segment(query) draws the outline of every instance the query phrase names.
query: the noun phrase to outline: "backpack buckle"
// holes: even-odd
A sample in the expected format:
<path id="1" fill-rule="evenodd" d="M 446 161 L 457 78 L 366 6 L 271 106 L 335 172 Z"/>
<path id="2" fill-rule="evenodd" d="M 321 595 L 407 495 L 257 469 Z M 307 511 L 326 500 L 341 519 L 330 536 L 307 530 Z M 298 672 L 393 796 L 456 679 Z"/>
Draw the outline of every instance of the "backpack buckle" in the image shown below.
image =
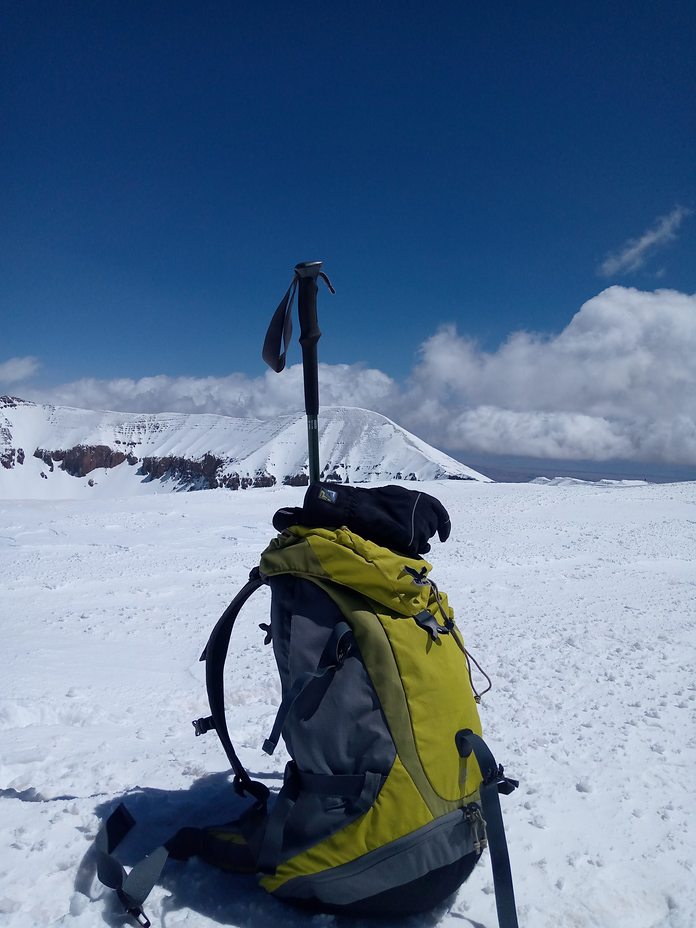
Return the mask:
<path id="1" fill-rule="evenodd" d="M 132 918 L 143 928 L 151 928 L 151 922 L 140 907 L 133 907 L 126 910 L 128 915 Z"/>
<path id="2" fill-rule="evenodd" d="M 427 610 L 423 610 L 413 617 L 417 624 L 422 628 L 427 631 L 433 641 L 438 641 L 439 634 L 450 634 L 450 629 L 446 626 L 440 625 L 432 614 Z"/>
<path id="3" fill-rule="evenodd" d="M 196 738 L 211 730 L 215 729 L 216 727 L 213 716 L 203 718 L 203 717 L 192 721 Z"/>
<path id="4" fill-rule="evenodd" d="M 510 795 L 515 789 L 519 787 L 519 780 L 508 777 L 504 775 L 504 769 L 503 765 L 499 765 L 498 770 L 498 780 L 497 784 L 498 792 L 503 795 Z"/>

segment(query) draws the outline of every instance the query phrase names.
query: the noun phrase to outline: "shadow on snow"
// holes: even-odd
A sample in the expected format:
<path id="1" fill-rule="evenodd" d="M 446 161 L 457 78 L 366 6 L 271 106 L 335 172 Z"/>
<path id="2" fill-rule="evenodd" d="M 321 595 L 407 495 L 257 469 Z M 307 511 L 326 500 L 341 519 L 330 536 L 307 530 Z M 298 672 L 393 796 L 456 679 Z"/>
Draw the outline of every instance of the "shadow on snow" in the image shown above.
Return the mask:
<path id="1" fill-rule="evenodd" d="M 166 928 L 168 913 L 189 909 L 220 924 L 248 928 L 277 928 L 278 924 L 304 926 L 310 918 L 316 924 L 333 925 L 337 928 L 425 928 L 436 925 L 447 913 L 452 900 L 428 913 L 406 918 L 351 918 L 347 916 L 317 915 L 276 900 L 258 885 L 255 876 L 221 871 L 193 857 L 187 862 L 168 860 L 158 883 L 169 895 L 162 900 L 160 919 L 154 918 L 146 900 L 144 907 L 154 924 L 158 921 Z M 178 829 L 186 826 L 203 827 L 233 821 L 248 807 L 249 801 L 235 795 L 228 773 L 217 773 L 198 778 L 188 789 L 170 790 L 137 787 L 121 796 L 96 805 L 95 813 L 101 824 L 122 801 L 136 820 L 135 826 L 115 852 L 115 856 L 128 869 L 171 837 Z M 132 924 L 115 893 L 96 882 L 96 853 L 92 844 L 79 865 L 74 884 L 75 891 L 95 902 L 101 901 L 103 921 L 111 928 L 120 928 Z M 467 927 L 486 928 L 458 913 L 450 914 Z M 264 774 L 264 779 L 282 779 L 282 774 Z"/>

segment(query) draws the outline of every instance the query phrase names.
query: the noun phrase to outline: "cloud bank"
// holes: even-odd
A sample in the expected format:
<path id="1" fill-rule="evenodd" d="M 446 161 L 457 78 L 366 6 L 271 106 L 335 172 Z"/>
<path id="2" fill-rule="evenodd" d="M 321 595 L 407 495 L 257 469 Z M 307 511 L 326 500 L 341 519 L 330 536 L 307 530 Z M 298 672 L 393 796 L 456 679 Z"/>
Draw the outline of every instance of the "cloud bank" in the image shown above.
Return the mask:
<path id="1" fill-rule="evenodd" d="M 696 456 L 696 297 L 667 290 L 648 292 L 613 286 L 587 302 L 558 336 L 550 337 L 515 332 L 495 353 L 485 353 L 450 326 L 441 330 L 423 344 L 420 363 L 413 374 L 413 392 L 427 389 L 434 401 L 428 414 L 450 447 L 549 457 L 594 459 L 623 458 L 695 464 Z"/>
<path id="2" fill-rule="evenodd" d="M 418 363 L 401 383 L 381 371 L 355 365 L 320 365 L 320 396 L 322 405 L 356 405 L 380 411 L 434 444 L 462 454 L 477 452 L 588 460 L 619 458 L 696 465 L 696 296 L 669 290 L 646 292 L 614 285 L 585 303 L 562 332 L 552 336 L 516 331 L 494 352 L 486 352 L 453 325 L 441 327 L 420 346 Z M 61 404 L 141 412 L 182 411 L 265 418 L 303 408 L 302 367 L 296 364 L 279 376 L 270 372 L 253 379 L 239 373 L 220 378 L 178 378 L 159 376 L 133 380 L 80 380 L 26 397 Z"/>
<path id="3" fill-rule="evenodd" d="M 646 231 L 637 239 L 628 240 L 617 253 L 608 255 L 599 268 L 599 275 L 606 277 L 610 277 L 623 272 L 632 272 L 638 270 L 654 252 L 676 239 L 678 230 L 685 219 L 690 215 L 692 211 L 682 206 L 676 206 L 668 215 L 658 218 L 654 226 Z"/>

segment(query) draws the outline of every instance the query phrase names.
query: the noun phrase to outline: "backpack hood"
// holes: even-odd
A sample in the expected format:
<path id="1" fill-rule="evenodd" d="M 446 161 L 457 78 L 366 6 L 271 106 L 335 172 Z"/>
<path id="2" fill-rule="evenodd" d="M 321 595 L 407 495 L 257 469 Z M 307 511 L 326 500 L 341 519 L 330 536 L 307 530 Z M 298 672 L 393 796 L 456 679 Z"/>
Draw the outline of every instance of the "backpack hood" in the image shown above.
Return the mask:
<path id="1" fill-rule="evenodd" d="M 388 608 L 406 616 L 414 616 L 431 606 L 435 595 L 428 575 L 432 568 L 430 563 L 421 558 L 403 555 L 365 539 L 346 528 L 316 528 L 294 525 L 275 538 L 261 556 L 260 571 L 266 576 L 291 573 L 313 580 L 328 580 L 346 587 Z M 448 617 L 453 618 L 445 594 L 438 594 L 440 603 Z"/>

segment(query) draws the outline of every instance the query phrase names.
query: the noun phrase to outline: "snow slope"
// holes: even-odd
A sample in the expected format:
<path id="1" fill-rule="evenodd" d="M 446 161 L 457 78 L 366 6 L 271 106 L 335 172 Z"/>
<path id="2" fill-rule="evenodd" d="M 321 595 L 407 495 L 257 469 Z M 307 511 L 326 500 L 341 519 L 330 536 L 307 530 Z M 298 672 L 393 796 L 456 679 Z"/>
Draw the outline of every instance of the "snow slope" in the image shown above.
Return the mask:
<path id="1" fill-rule="evenodd" d="M 692 774 L 696 766 L 696 506 L 696 485 L 575 485 L 485 484 L 471 481 L 427 484 L 451 511 L 453 535 L 433 548 L 434 576 L 453 604 L 470 648 L 494 679 L 494 690 L 483 699 L 482 719 L 491 747 L 522 787 L 503 801 L 522 928 L 692 928 L 696 921 L 696 803 Z M 122 849 L 127 865 L 183 824 L 225 821 L 242 807 L 229 786 L 225 756 L 213 732 L 196 740 L 189 721 L 207 712 L 201 650 L 213 625 L 271 537 L 270 518 L 279 506 L 300 504 L 302 488 L 283 487 L 232 494 L 220 491 L 125 499 L 0 502 L 0 616 L 4 657 L 0 688 L 0 926 L 7 927 L 124 925 L 107 892 L 94 881 L 90 844 L 102 819 L 123 796 L 142 826 Z M 196 862 L 170 863 L 146 908 L 155 926 L 267 928 L 274 925 L 373 928 L 385 922 L 302 915 L 264 895 L 251 878 L 227 876 Z M 266 592 L 252 599 L 235 627 L 227 687 L 230 727 L 243 762 L 275 788 L 285 759 L 280 748 L 271 759 L 261 752 L 281 695 L 270 649 L 264 649 L 258 623 L 266 619 Z M 488 854 L 456 897 L 433 914 L 397 922 L 406 928 L 496 928 Z"/>
<path id="2" fill-rule="evenodd" d="M 296 483 L 308 473 L 306 418 L 300 413 L 264 420 L 193 414 L 130 414 L 40 405 L 2 396 L 0 410 L 0 498 L 70 498 L 116 496 L 249 483 L 270 484 Z M 320 461 L 328 478 L 355 483 L 401 479 L 428 480 L 446 478 L 489 480 L 482 475 L 431 446 L 380 414 L 358 408 L 331 407 L 321 410 L 319 421 Z M 60 456 L 72 448 L 70 474 Z M 105 466 L 93 467 L 95 461 L 107 459 Z"/>

